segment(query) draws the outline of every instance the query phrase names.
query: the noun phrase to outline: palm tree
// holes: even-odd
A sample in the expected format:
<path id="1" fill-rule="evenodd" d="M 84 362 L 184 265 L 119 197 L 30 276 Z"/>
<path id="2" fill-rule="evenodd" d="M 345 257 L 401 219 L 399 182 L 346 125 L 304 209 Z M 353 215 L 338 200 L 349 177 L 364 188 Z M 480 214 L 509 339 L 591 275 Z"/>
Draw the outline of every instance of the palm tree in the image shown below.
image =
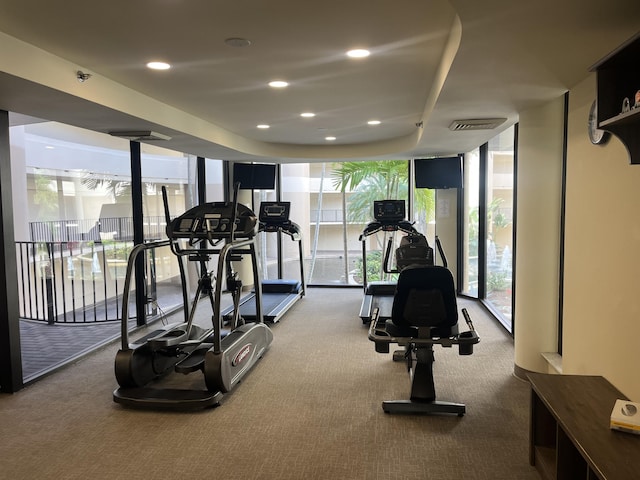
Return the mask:
<path id="1" fill-rule="evenodd" d="M 89 172 L 86 172 L 81 181 L 83 186 L 90 190 L 104 190 L 106 195 L 108 195 L 112 201 L 116 201 L 116 197 L 127 196 L 131 195 L 131 181 L 116 181 L 105 175 L 101 175 Z"/>
<path id="2" fill-rule="evenodd" d="M 364 219 L 373 218 L 373 205 L 375 200 L 390 199 L 408 199 L 408 162 L 404 160 L 395 160 L 391 161 L 347 162 L 335 165 L 332 174 L 334 187 L 342 192 L 344 199 L 348 190 L 352 192 L 349 197 L 347 214 L 343 216 L 343 232 L 346 240 L 346 221 L 360 222 Z M 428 222 L 434 218 L 435 206 L 435 199 L 433 190 L 423 189 L 415 189 L 415 215 L 418 219 L 419 224 L 425 229 Z M 347 245 L 344 241 L 345 274 L 348 274 Z M 384 245 L 386 241 L 385 237 L 380 245 Z"/>
<path id="3" fill-rule="evenodd" d="M 349 190 L 355 192 L 349 197 L 348 208 L 348 220 L 353 221 L 360 221 L 364 218 L 372 218 L 374 200 L 407 198 L 407 185 L 408 173 L 406 161 L 398 160 L 394 161 L 348 162 L 339 164 L 332 172 L 334 188 L 344 192 Z"/>

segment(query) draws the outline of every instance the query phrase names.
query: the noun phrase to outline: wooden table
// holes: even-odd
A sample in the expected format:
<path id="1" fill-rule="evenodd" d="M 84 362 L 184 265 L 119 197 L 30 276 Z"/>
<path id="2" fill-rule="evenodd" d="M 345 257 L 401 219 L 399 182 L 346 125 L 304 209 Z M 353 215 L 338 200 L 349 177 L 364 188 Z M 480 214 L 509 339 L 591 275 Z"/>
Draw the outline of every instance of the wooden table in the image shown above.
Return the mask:
<path id="1" fill-rule="evenodd" d="M 530 464 L 536 466 L 543 479 L 631 480 L 640 479 L 640 436 L 611 430 L 609 426 L 611 413 L 616 399 L 628 399 L 602 376 L 555 375 L 528 373 L 531 386 Z"/>

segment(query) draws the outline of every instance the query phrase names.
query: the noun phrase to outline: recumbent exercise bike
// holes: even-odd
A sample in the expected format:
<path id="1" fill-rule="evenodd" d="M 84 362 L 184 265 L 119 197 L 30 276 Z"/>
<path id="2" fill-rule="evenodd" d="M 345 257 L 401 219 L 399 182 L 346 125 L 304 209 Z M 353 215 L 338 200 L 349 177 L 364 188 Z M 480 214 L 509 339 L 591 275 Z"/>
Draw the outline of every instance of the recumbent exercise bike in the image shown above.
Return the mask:
<path id="1" fill-rule="evenodd" d="M 389 344 L 394 343 L 405 347 L 405 357 L 412 380 L 410 400 L 383 401 L 384 413 L 448 413 L 463 416 L 467 410 L 464 404 L 436 400 L 433 372 L 434 355 L 433 345 L 438 344 L 448 348 L 458 344 L 460 356 L 473 354 L 473 345 L 480 341 L 466 308 L 461 311 L 470 330 L 459 333 L 456 293 L 452 274 L 445 266 L 433 265 L 433 251 L 422 234 L 417 233 L 405 236 L 396 252 L 399 275 L 390 319 L 381 319 L 374 310 L 367 337 L 375 343 L 377 353 L 389 353 Z"/>

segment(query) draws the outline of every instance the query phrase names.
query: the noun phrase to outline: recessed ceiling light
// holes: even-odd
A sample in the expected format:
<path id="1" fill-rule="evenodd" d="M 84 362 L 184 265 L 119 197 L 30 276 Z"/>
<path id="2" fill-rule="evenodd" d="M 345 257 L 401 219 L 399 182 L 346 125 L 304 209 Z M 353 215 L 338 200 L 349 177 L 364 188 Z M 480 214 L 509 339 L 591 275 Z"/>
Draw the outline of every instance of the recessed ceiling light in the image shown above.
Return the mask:
<path id="1" fill-rule="evenodd" d="M 325 140 L 330 141 L 335 141 L 336 139 L 336 137 L 334 136 L 329 136 L 325 137 Z"/>
<path id="2" fill-rule="evenodd" d="M 354 49 L 347 52 L 347 55 L 352 58 L 362 58 L 366 57 L 370 55 L 369 51 L 365 49 Z"/>
<path id="3" fill-rule="evenodd" d="M 148 62 L 147 65 L 148 68 L 156 70 L 166 70 L 170 68 L 171 68 L 170 64 L 163 62 L 154 61 L 152 62 Z"/>
<path id="4" fill-rule="evenodd" d="M 257 128 L 260 129 L 269 129 L 270 127 L 270 125 L 266 124 L 261 124 L 257 125 Z"/>
<path id="5" fill-rule="evenodd" d="M 273 88 L 284 88 L 288 86 L 289 85 L 288 82 L 279 80 L 275 80 L 277 81 L 270 81 L 268 85 Z"/>
<path id="6" fill-rule="evenodd" d="M 311 112 L 304 112 L 299 115 L 302 117 L 307 118 L 311 118 L 315 117 L 316 114 Z"/>
<path id="7" fill-rule="evenodd" d="M 377 120 L 371 120 L 366 123 L 369 125 L 377 125 L 381 124 L 381 121 Z"/>

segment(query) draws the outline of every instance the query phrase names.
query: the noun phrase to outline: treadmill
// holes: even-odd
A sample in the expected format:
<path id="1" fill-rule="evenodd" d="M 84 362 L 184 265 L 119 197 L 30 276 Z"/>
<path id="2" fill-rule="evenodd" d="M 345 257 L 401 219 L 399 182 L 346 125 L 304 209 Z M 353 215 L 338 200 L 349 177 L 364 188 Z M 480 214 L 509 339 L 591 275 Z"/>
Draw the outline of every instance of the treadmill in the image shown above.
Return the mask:
<path id="1" fill-rule="evenodd" d="M 410 235 L 418 233 L 411 223 L 405 219 L 405 200 L 381 200 L 374 202 L 374 215 L 375 221 L 369 223 L 362 232 L 359 238 L 362 244 L 364 298 L 361 305 L 360 317 L 364 325 L 371 321 L 374 311 L 378 309 L 378 318 L 391 318 L 391 311 L 396 288 L 396 281 L 367 281 L 367 238 L 381 231 L 391 233 L 387 242 L 383 262 L 383 269 L 386 274 L 397 273 L 397 269 L 393 269 L 389 265 L 392 255 L 392 249 L 395 232 L 400 231 Z"/>
<path id="2" fill-rule="evenodd" d="M 304 263 L 302 237 L 300 227 L 289 219 L 290 202 L 276 201 L 264 201 L 260 203 L 259 214 L 259 225 L 258 232 L 285 234 L 298 244 L 300 271 L 300 280 L 276 279 L 266 279 L 261 282 L 263 318 L 265 322 L 275 323 L 299 300 L 305 295 Z M 252 292 L 241 299 L 240 304 L 240 316 L 247 322 L 256 322 L 255 302 L 253 298 L 256 293 Z M 229 319 L 233 310 L 229 309 L 223 313 L 225 320 Z"/>

